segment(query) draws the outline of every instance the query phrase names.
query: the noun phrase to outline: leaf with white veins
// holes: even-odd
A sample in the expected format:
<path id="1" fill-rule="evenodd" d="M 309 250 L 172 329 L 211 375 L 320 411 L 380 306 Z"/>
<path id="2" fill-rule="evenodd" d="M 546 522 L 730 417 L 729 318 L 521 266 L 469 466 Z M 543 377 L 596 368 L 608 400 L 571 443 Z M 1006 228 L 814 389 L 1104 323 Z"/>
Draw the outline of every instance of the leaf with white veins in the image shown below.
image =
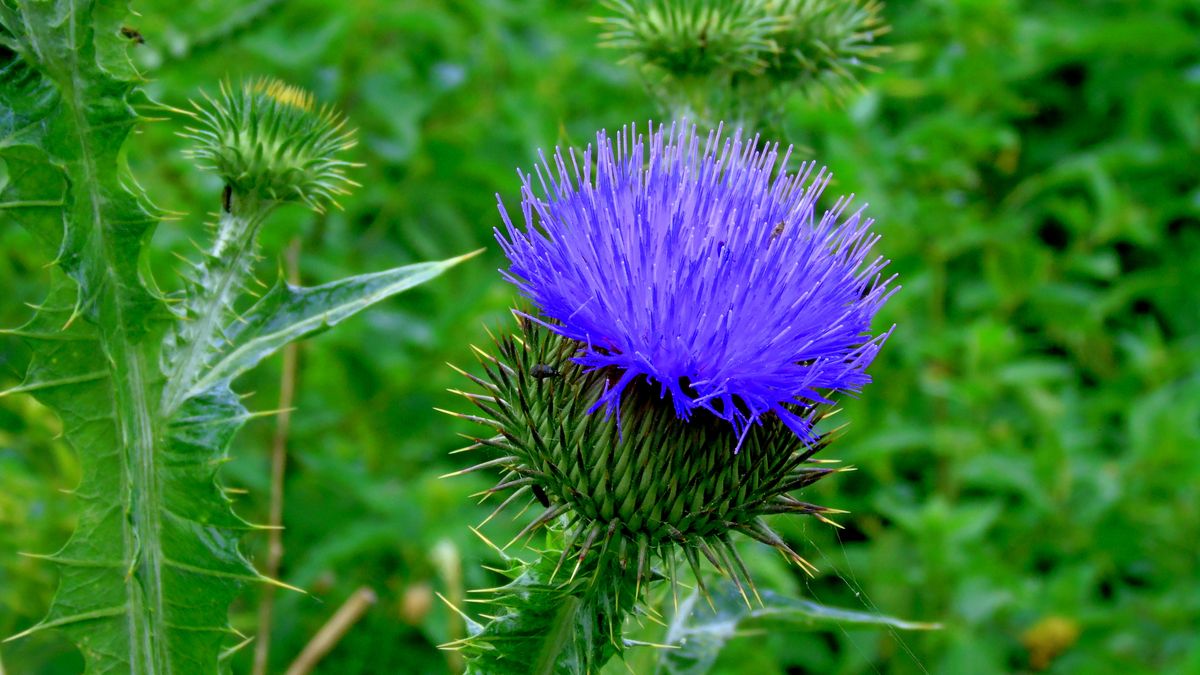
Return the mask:
<path id="1" fill-rule="evenodd" d="M 203 376 L 189 391 L 193 394 L 231 381 L 292 341 L 321 332 L 378 302 L 434 278 L 450 268 L 476 255 L 479 251 L 438 262 L 420 263 L 348 278 L 312 288 L 299 288 L 281 281 L 266 294 L 246 313 L 226 327 L 227 347 Z"/>

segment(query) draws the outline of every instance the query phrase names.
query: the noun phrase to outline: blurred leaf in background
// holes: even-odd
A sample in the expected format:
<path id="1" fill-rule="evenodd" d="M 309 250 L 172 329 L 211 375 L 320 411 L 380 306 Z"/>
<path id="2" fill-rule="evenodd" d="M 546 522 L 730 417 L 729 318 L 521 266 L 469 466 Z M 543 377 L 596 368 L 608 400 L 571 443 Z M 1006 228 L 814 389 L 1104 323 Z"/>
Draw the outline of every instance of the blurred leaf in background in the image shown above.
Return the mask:
<path id="1" fill-rule="evenodd" d="M 872 369 L 877 381 L 842 413 L 852 424 L 830 451 L 859 470 L 813 487 L 812 500 L 848 509 L 843 531 L 781 520 L 775 524 L 822 572 L 810 580 L 755 546 L 744 552 L 762 586 L 787 596 L 944 624 L 942 631 L 901 634 L 869 627 L 803 632 L 777 630 L 727 642 L 711 672 L 1091 673 L 1200 672 L 1200 451 L 1200 10 L 1194 1 L 891 0 L 883 11 L 891 52 L 843 109 L 815 105 L 800 92 L 781 101 L 782 140 L 804 146 L 836 173 L 834 192 L 857 192 L 880 220 L 881 250 L 905 284 L 880 319 L 899 328 Z M 331 673 L 448 672 L 456 662 L 436 646 L 463 633 L 462 621 L 433 598 L 434 590 L 458 602 L 465 588 L 494 586 L 494 554 L 466 529 L 487 514 L 467 496 L 485 486 L 470 479 L 437 480 L 462 465 L 446 454 L 469 427 L 431 412 L 450 405 L 457 377 L 443 361 L 466 365 L 486 326 L 508 329 L 512 292 L 494 272 L 503 262 L 491 239 L 497 191 L 511 201 L 537 148 L 585 143 L 594 131 L 655 115 L 636 72 L 597 45 L 599 3 L 540 0 L 157 1 L 136 3 L 137 48 L 154 98 L 178 107 L 224 80 L 270 75 L 307 88 L 344 111 L 359 131 L 360 190 L 338 210 L 320 217 L 295 208 L 274 215 L 265 232 L 262 278 L 272 278 L 288 240 L 302 239 L 301 277 L 308 284 L 488 246 L 488 253 L 439 282 L 302 346 L 285 497 L 282 579 L 312 593 L 278 595 L 270 672 L 282 672 L 344 600 L 366 585 L 380 598 L 314 671 Z M 73 526 L 76 468 L 51 416 L 25 399 L 0 399 L 0 630 L 9 635 L 43 614 L 56 583 L 50 566 L 16 554 L 56 550 Z M 152 267 L 166 270 L 219 206 L 220 188 L 181 157 L 179 118 L 146 126 L 127 148 L 136 174 L 159 205 L 189 214 L 160 228 Z M 48 274 L 19 229 L 2 227 L 0 326 L 17 325 L 40 298 Z M 258 421 L 237 438 L 225 478 L 247 490 L 236 506 L 241 515 L 263 522 L 268 506 L 271 421 Z M 76 673 L 81 662 L 66 644 L 49 637 L 0 646 L 9 673 Z M 272 409 L 279 398 L 278 362 L 244 381 L 252 409 Z M 0 365 L 4 387 L 15 381 L 25 358 L 15 341 L 2 339 Z M 234 625 L 253 635 L 259 590 L 251 588 L 235 608 Z M 659 650 L 645 646 L 629 652 L 633 672 L 653 672 Z M 233 672 L 250 672 L 251 649 L 234 656 Z M 250 537 L 245 548 L 263 560 L 266 538 Z M 639 638 L 659 643 L 665 629 L 649 624 Z"/>

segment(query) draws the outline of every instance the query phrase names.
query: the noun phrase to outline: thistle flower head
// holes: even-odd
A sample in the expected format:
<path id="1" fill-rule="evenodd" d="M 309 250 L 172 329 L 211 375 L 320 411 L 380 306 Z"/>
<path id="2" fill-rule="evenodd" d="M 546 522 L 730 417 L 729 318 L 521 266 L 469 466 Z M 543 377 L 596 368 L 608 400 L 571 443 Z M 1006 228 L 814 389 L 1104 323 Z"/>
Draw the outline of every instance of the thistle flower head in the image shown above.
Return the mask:
<path id="1" fill-rule="evenodd" d="M 676 418 L 689 421 L 700 410 L 732 425 L 740 442 L 754 425 L 777 419 L 803 441 L 815 440 L 807 410 L 838 392 L 856 392 L 871 379 L 865 372 L 887 335 L 871 333 L 871 319 L 892 291 L 880 274 L 887 261 L 869 255 L 877 238 L 861 208 L 849 210 L 852 197 L 842 197 L 818 219 L 817 202 L 831 177 L 810 162 L 789 173 L 777 147 L 715 131 L 702 140 L 691 126 L 651 127 L 647 138 L 626 127 L 613 142 L 603 131 L 582 155 L 558 152 L 524 180 L 522 200 L 523 227 L 515 226 L 501 203 L 505 230 L 496 234 L 511 264 L 505 275 L 535 306 L 539 321 L 577 346 L 574 363 L 607 373 L 603 392 L 592 407 L 621 411 L 621 397 L 635 385 L 650 388 L 671 402 Z"/>
<path id="2" fill-rule="evenodd" d="M 520 332 L 497 340 L 494 352 L 478 350 L 484 376 L 467 375 L 480 389 L 463 393 L 483 414 L 461 416 L 490 428 L 470 450 L 494 450 L 498 455 L 461 472 L 499 468 L 502 477 L 488 493 L 509 493 L 496 513 L 525 496 L 546 507 L 510 544 L 550 523 L 561 529 L 561 555 L 550 582 L 569 558 L 576 558 L 565 577 L 572 581 L 585 560 L 592 578 L 633 575 L 638 589 L 655 576 L 653 559 L 673 580 L 678 552 L 695 571 L 705 558 L 740 587 L 754 587 L 730 538 L 736 532 L 770 545 L 811 572 L 811 567 L 762 518 L 776 513 L 808 514 L 826 522 L 831 509 L 799 500 L 791 494 L 838 470 L 814 456 L 830 439 L 816 424 L 833 412 L 827 404 L 835 392 L 856 391 L 870 380 L 864 371 L 887 335 L 871 333 L 870 321 L 891 290 L 879 273 L 887 261 L 868 257 L 876 238 L 861 210 L 848 211 L 850 198 L 841 198 L 818 219 L 815 206 L 830 177 L 810 163 L 791 173 L 777 148 L 716 131 L 703 138 L 687 125 L 651 129 L 645 137 L 626 127 L 613 143 L 603 131 L 583 154 L 558 152 L 524 180 L 521 227 L 500 207 L 505 227 L 496 235 L 511 263 L 505 275 L 534 306 L 518 314 Z"/>
<path id="3" fill-rule="evenodd" d="M 355 145 L 353 131 L 345 129 L 345 119 L 328 106 L 316 108 L 311 93 L 276 80 L 260 79 L 235 88 L 223 83 L 218 98 L 206 96 L 204 103 L 193 103 L 198 126 L 189 128 L 184 135 L 196 143 L 189 154 L 220 175 L 236 192 L 281 202 L 296 201 L 320 212 L 356 184 L 345 175 L 346 169 L 355 165 L 340 158 L 341 153 Z"/>

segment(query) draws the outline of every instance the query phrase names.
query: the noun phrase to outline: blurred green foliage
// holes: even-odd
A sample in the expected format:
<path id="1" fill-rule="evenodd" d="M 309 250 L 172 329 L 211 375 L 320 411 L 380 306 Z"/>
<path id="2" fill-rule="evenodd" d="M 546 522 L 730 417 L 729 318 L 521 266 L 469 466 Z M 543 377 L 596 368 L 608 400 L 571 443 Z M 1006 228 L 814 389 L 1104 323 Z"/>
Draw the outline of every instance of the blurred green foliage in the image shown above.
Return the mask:
<path id="1" fill-rule="evenodd" d="M 932 634 L 863 630 L 779 632 L 731 642 L 715 668 L 721 673 L 876 672 L 1001 673 L 1042 668 L 1061 673 L 1200 672 L 1200 129 L 1200 7 L 1193 1 L 892 0 L 885 10 L 893 52 L 843 109 L 792 96 L 781 119 L 789 141 L 808 149 L 837 174 L 833 191 L 864 195 L 904 287 L 880 318 L 899 327 L 872 370 L 877 380 L 840 415 L 851 425 L 829 452 L 860 470 L 814 486 L 813 500 L 850 510 L 840 532 L 796 518 L 774 523 L 823 573 L 810 580 L 754 546 L 745 551 L 763 586 L 824 602 L 946 624 Z M 445 389 L 461 383 L 443 361 L 467 364 L 486 327 L 506 329 L 513 294 L 494 271 L 504 263 L 491 241 L 495 196 L 516 200 L 515 167 L 531 167 L 537 147 L 588 142 L 595 129 L 649 118 L 656 108 L 634 73 L 596 45 L 593 3 L 507 0 L 170 1 L 137 2 L 138 49 L 154 99 L 177 107 L 225 79 L 277 75 L 340 107 L 360 131 L 358 189 L 340 211 L 317 217 L 297 207 L 277 214 L 266 231 L 262 277 L 270 280 L 288 240 L 302 240 L 302 277 L 309 283 L 489 247 L 482 259 L 303 347 L 286 492 L 283 579 L 311 593 L 278 595 L 271 672 L 282 671 L 355 588 L 370 586 L 380 599 L 317 668 L 328 673 L 446 672 L 456 661 L 435 647 L 464 630 L 433 592 L 461 601 L 465 588 L 492 586 L 495 555 L 466 529 L 487 513 L 470 498 L 484 479 L 436 477 L 463 465 L 447 453 L 467 426 L 431 411 L 458 405 Z M 24 397 L 0 398 L 0 633 L 12 634 L 43 615 L 55 584 L 53 567 L 17 553 L 54 551 L 72 528 L 77 470 L 51 416 Z M 159 228 L 153 267 L 164 271 L 202 235 L 206 214 L 219 208 L 221 187 L 181 158 L 180 116 L 146 126 L 127 150 L 137 175 L 159 206 L 185 214 Z M 0 227 L 0 326 L 18 324 L 40 298 L 48 273 L 22 230 Z M 226 479 L 246 489 L 236 508 L 251 520 L 266 520 L 271 419 L 262 419 L 237 439 Z M 82 663 L 65 642 L 39 637 L 0 646 L 8 673 L 76 673 Z M 278 362 L 245 381 L 251 408 L 272 409 L 278 398 Z M 26 357 L 15 340 L 0 342 L 0 387 L 16 382 Z M 234 609 L 234 625 L 252 635 L 260 589 L 251 589 Z M 657 654 L 643 647 L 629 655 L 633 672 L 648 672 Z M 489 537 L 503 541 L 521 525 L 507 518 L 488 526 Z M 244 547 L 264 559 L 265 537 L 250 537 Z M 251 649 L 235 657 L 234 672 L 249 672 Z"/>

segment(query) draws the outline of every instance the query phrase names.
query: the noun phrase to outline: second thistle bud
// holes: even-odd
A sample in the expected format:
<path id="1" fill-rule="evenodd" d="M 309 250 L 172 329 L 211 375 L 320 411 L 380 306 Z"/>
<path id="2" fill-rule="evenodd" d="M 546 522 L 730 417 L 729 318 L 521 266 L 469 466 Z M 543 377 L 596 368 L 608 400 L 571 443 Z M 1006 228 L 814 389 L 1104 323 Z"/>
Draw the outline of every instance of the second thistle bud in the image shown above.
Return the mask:
<path id="1" fill-rule="evenodd" d="M 221 176 L 234 193 L 280 202 L 300 202 L 319 212 L 356 184 L 346 176 L 346 169 L 355 165 L 341 158 L 340 154 L 355 144 L 352 130 L 346 130 L 344 118 L 328 107 L 316 108 L 312 95 L 301 89 L 275 80 L 261 79 L 235 87 L 222 84 L 218 98 L 205 96 L 207 105 L 195 104 L 198 126 L 189 128 L 185 135 L 197 143 L 190 154 Z"/>

